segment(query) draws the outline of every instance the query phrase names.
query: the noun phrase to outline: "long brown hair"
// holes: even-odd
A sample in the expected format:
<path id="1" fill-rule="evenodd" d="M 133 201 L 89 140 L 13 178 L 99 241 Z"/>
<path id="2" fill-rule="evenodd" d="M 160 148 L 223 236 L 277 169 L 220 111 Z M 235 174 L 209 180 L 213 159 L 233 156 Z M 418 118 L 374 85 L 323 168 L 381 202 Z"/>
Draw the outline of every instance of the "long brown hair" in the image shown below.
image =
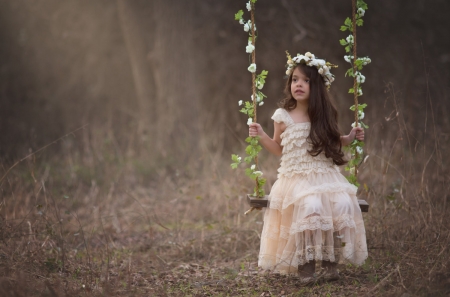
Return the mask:
<path id="1" fill-rule="evenodd" d="M 307 151 L 311 156 L 316 156 L 323 152 L 327 158 L 332 158 L 334 164 L 338 165 L 342 165 L 346 163 L 342 149 L 338 124 L 338 116 L 337 111 L 330 99 L 323 79 L 315 67 L 310 67 L 304 64 L 300 64 L 295 66 L 306 76 L 310 79 L 310 94 L 308 108 L 308 113 L 311 123 L 311 128 L 308 138 L 312 145 L 312 149 Z M 291 93 L 291 89 L 293 70 L 288 78 L 284 91 L 286 97 L 280 101 L 278 105 L 288 111 L 295 109 L 297 105 L 297 101 L 293 97 Z"/>

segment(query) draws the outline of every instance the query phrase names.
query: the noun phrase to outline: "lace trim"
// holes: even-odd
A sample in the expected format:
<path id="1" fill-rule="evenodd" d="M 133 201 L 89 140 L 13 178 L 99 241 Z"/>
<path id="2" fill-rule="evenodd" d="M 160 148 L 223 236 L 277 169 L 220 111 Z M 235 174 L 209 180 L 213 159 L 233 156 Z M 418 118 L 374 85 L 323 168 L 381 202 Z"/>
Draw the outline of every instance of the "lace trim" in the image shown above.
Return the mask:
<path id="1" fill-rule="evenodd" d="M 300 175 L 304 176 L 308 175 L 312 173 L 318 173 L 322 174 L 333 173 L 339 173 L 339 168 L 334 166 L 327 165 L 322 167 L 310 165 L 308 164 L 316 164 L 314 163 L 300 163 L 302 164 L 297 164 L 293 166 L 288 166 L 290 167 L 286 168 L 282 166 L 278 169 L 278 178 L 284 177 L 288 178 L 292 178 L 296 175 Z"/>
<path id="2" fill-rule="evenodd" d="M 287 141 L 295 139 L 304 138 L 306 139 L 309 135 L 310 127 L 310 123 L 296 123 L 299 125 L 294 125 L 294 124 L 287 127 L 285 131 L 279 137 L 285 141 Z"/>
<path id="3" fill-rule="evenodd" d="M 337 193 L 346 192 L 350 195 L 356 195 L 357 190 L 356 186 L 348 183 L 334 182 L 335 183 L 322 184 L 317 186 L 313 186 L 307 189 L 297 193 L 292 197 L 284 197 L 270 196 L 270 202 L 268 206 L 271 209 L 275 209 L 280 210 L 285 209 L 292 204 L 307 196 L 315 194 L 333 193 Z"/>
<path id="4" fill-rule="evenodd" d="M 312 260 L 322 260 L 334 262 L 336 261 L 335 254 L 335 250 L 334 246 L 325 246 L 317 245 L 315 246 L 307 246 L 303 249 L 298 249 L 295 254 L 297 259 L 298 259 L 298 265 L 302 265 Z"/>
<path id="5" fill-rule="evenodd" d="M 307 152 L 308 147 L 304 147 L 306 148 L 295 149 L 297 150 L 288 151 L 284 152 L 281 158 L 281 162 L 282 161 L 288 162 L 291 161 L 292 164 L 306 162 L 310 162 L 325 161 L 329 163 L 329 164 L 333 164 L 331 159 L 326 157 L 324 153 L 322 153 L 315 157 L 311 155 Z"/>
<path id="6" fill-rule="evenodd" d="M 285 226 L 281 226 L 280 234 L 280 238 L 287 239 L 285 240 L 289 239 L 289 235 L 291 234 L 290 232 L 290 228 Z"/>
<path id="7" fill-rule="evenodd" d="M 333 222 L 332 217 L 316 216 L 310 216 L 300 221 L 292 223 L 292 225 L 290 229 L 290 233 L 292 234 L 299 233 L 303 232 L 307 230 L 316 230 L 321 229 L 319 230 L 327 231 L 333 229 Z"/>
<path id="8" fill-rule="evenodd" d="M 283 143 L 283 140 L 281 144 L 282 148 L 283 147 L 282 151 L 284 155 L 285 154 L 291 152 L 300 148 L 303 154 L 308 154 L 307 151 L 310 147 L 310 145 L 311 144 L 307 143 L 306 139 L 298 139 L 300 140 L 291 141 L 288 143 Z"/>
<path id="9" fill-rule="evenodd" d="M 278 108 L 274 113 L 272 117 L 271 117 L 275 122 L 279 123 L 283 122 L 288 126 L 294 123 L 292 119 L 290 117 L 286 110 L 282 108 Z"/>
<path id="10" fill-rule="evenodd" d="M 335 231 L 339 231 L 345 228 L 351 228 L 356 229 L 356 224 L 353 218 L 350 214 L 344 214 L 338 217 L 333 220 L 334 225 L 334 229 Z"/>

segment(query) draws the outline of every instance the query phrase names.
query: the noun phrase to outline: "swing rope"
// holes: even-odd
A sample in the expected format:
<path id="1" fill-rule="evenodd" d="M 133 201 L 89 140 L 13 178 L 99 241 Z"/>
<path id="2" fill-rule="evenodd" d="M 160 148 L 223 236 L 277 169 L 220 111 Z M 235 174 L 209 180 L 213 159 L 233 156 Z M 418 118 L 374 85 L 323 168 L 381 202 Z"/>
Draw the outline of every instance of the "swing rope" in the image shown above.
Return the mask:
<path id="1" fill-rule="evenodd" d="M 256 123 L 257 121 L 257 108 L 256 87 L 256 71 L 252 73 L 252 97 L 254 114 L 253 118 L 253 122 Z M 252 2 L 251 17 L 251 21 L 252 27 L 251 25 L 252 37 L 251 35 L 252 40 L 252 44 L 255 45 L 255 28 L 254 5 Z M 251 55 L 252 63 L 255 64 L 256 62 L 256 48 L 252 53 Z M 258 178 L 257 176 L 255 180 L 256 184 L 256 193 L 259 193 L 259 185 Z M 256 167 L 258 167 L 258 156 L 255 156 L 254 160 L 255 162 Z"/>
<path id="2" fill-rule="evenodd" d="M 353 37 L 353 42 L 354 40 L 353 49 L 353 73 L 357 73 L 357 66 L 356 62 L 357 58 L 357 52 L 356 25 L 356 0 L 352 0 L 352 15 Z M 357 82 L 357 78 L 355 74 L 354 76 L 354 80 L 353 87 L 355 112 L 354 116 L 355 122 L 355 127 L 358 127 L 358 101 Z M 355 164 L 355 179 L 357 176 L 357 171 L 358 164 Z M 359 152 L 355 151 L 355 159 L 359 158 L 358 157 L 358 153 Z"/>

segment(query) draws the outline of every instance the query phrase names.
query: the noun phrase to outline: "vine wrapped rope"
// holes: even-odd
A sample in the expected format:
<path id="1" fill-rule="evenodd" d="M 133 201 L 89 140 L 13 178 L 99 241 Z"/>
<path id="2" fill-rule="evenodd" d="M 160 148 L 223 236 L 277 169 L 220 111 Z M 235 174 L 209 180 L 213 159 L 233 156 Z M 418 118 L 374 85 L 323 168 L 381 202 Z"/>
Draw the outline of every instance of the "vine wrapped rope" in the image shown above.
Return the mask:
<path id="1" fill-rule="evenodd" d="M 247 124 L 251 124 L 253 122 L 257 122 L 257 105 L 263 105 L 263 99 L 267 97 L 261 92 L 265 82 L 268 72 L 264 70 L 256 76 L 256 57 L 255 46 L 257 37 L 256 33 L 257 31 L 255 21 L 255 4 L 257 0 L 251 0 L 247 2 L 246 7 L 250 14 L 250 20 L 245 22 L 243 18 L 243 11 L 241 10 L 235 14 L 235 20 L 239 21 L 240 24 L 244 26 L 244 31 L 249 32 L 248 44 L 245 51 L 250 54 L 250 65 L 248 69 L 252 74 L 252 98 L 251 102 L 247 101 L 244 104 L 243 100 L 239 100 L 239 106 L 243 106 L 240 111 L 248 116 Z M 245 163 L 249 165 L 254 162 L 250 167 L 245 169 L 245 174 L 255 181 L 256 187 L 255 185 L 253 196 L 260 197 L 265 197 L 265 192 L 263 188 L 266 182 L 266 179 L 262 178 L 263 173 L 258 170 L 258 153 L 262 148 L 259 144 L 259 137 L 247 137 L 246 142 L 250 144 L 246 147 L 247 157 L 244 158 Z M 236 169 L 241 163 L 242 159 L 239 155 L 232 154 L 232 161 L 231 168 Z"/>
<path id="2" fill-rule="evenodd" d="M 352 13 L 353 41 L 354 44 L 353 49 L 353 73 L 357 73 L 357 68 L 356 63 L 357 55 L 356 22 L 356 0 L 352 0 Z M 358 127 L 358 92 L 354 91 L 353 93 L 354 95 L 354 99 L 355 113 L 354 111 L 355 126 Z M 353 87 L 354 90 L 357 90 L 357 81 L 356 76 L 354 76 L 354 80 Z M 357 174 L 358 164 L 355 164 L 354 171 L 355 178 L 357 178 Z M 358 151 L 355 151 L 355 159 L 358 159 Z"/>
<path id="3" fill-rule="evenodd" d="M 253 122 L 257 123 L 257 108 L 256 87 L 256 72 L 252 72 L 252 97 L 254 113 L 253 118 Z M 252 44 L 255 48 L 255 18 L 254 13 L 255 7 L 254 3 L 250 2 L 251 8 L 251 21 L 252 27 L 251 25 L 252 35 Z M 256 49 L 254 49 L 251 54 L 252 64 L 256 64 Z M 260 188 L 259 183 L 258 181 L 259 177 L 256 177 L 255 182 L 256 184 L 255 189 L 256 187 L 255 193 L 259 193 Z M 258 167 L 258 156 L 256 155 L 254 159 L 256 167 Z"/>
<path id="4" fill-rule="evenodd" d="M 341 31 L 345 31 L 349 30 L 352 34 L 345 39 L 340 39 L 340 44 L 344 46 L 346 53 L 350 54 L 344 57 L 345 60 L 353 66 L 347 70 L 346 75 L 353 76 L 353 86 L 348 92 L 354 94 L 354 105 L 349 108 L 355 113 L 354 115 L 355 121 L 352 125 L 354 128 L 360 126 L 367 130 L 369 127 L 361 121 L 364 117 L 364 109 L 368 104 L 359 104 L 358 97 L 363 94 L 361 84 L 365 82 L 365 76 L 360 72 L 364 66 L 371 62 L 370 58 L 366 57 L 358 58 L 357 55 L 356 26 L 363 26 L 363 19 L 362 18 L 368 8 L 364 0 L 352 0 L 352 18 L 347 18 L 341 27 Z M 352 157 L 345 169 L 347 171 L 351 171 L 347 179 L 354 185 L 359 186 L 357 179 L 358 165 L 362 160 L 364 142 L 355 139 L 349 146 Z"/>

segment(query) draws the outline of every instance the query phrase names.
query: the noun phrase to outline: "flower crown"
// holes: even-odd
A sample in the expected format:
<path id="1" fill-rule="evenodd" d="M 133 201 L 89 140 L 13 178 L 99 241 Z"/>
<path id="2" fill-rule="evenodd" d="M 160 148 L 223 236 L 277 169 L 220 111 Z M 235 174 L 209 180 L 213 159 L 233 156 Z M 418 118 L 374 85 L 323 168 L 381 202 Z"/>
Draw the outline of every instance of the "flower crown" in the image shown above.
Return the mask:
<path id="1" fill-rule="evenodd" d="M 286 75 L 290 76 L 296 66 L 301 63 L 305 64 L 311 67 L 315 67 L 318 69 L 318 73 L 322 76 L 328 89 L 331 85 L 334 80 L 334 76 L 330 71 L 331 68 L 337 68 L 338 66 L 325 61 L 326 60 L 316 58 L 315 55 L 308 52 L 303 55 L 298 54 L 293 59 L 286 50 L 287 58 L 288 58 L 287 65 Z"/>

